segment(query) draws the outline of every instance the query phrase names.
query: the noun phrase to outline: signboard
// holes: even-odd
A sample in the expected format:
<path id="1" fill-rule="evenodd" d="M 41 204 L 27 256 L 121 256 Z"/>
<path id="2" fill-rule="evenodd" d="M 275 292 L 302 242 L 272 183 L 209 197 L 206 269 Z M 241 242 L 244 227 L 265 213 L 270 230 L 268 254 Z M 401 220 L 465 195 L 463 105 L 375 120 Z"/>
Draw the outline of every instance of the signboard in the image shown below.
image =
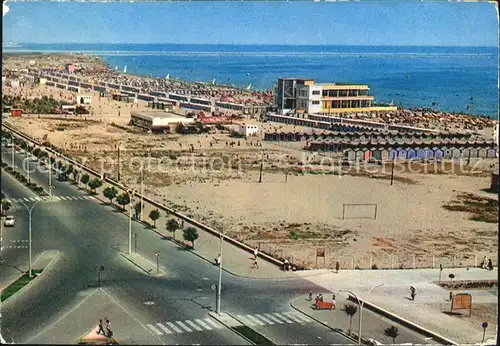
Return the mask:
<path id="1" fill-rule="evenodd" d="M 451 312 L 454 310 L 468 309 L 469 311 L 469 316 L 471 315 L 472 301 L 472 297 L 470 294 L 466 293 L 461 293 L 453 296 L 451 304 Z"/>
<path id="2" fill-rule="evenodd" d="M 158 250 L 156 253 L 155 251 L 155 255 L 157 258 L 160 254 L 160 253 Z"/>

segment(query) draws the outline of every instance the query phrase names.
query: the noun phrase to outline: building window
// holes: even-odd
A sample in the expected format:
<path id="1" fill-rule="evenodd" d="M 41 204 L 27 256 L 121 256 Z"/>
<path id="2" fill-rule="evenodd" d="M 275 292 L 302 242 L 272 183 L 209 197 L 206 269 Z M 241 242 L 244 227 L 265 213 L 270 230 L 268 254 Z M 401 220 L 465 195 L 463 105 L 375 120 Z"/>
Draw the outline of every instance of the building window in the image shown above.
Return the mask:
<path id="1" fill-rule="evenodd" d="M 320 101 L 312 101 L 312 104 L 315 105 L 319 105 L 320 103 Z"/>
<path id="2" fill-rule="evenodd" d="M 312 90 L 312 95 L 320 95 L 320 91 L 318 90 L 314 90 L 313 92 Z"/>

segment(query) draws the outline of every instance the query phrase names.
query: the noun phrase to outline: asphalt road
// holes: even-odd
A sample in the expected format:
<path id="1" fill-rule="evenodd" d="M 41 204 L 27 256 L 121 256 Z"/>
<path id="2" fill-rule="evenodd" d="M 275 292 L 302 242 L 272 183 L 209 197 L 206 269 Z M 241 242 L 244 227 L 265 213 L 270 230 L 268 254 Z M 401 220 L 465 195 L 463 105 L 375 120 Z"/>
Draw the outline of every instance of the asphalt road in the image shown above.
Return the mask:
<path id="1" fill-rule="evenodd" d="M 33 215 L 33 225 L 37 226 L 33 234 L 34 254 L 50 248 L 61 251 L 61 257 L 55 266 L 34 285 L 11 304 L 7 301 L 4 305 L 2 326 L 10 331 L 17 342 L 30 341 L 81 299 L 81 293 L 96 283 L 96 268 L 102 264 L 106 268 L 103 274 L 103 289 L 115 301 L 124 306 L 137 323 L 154 326 L 161 334 L 148 327 L 152 343 L 178 344 L 182 343 L 197 344 L 244 344 L 244 340 L 224 328 L 199 331 L 188 322 L 205 321 L 209 312 L 215 308 L 215 294 L 210 287 L 217 282 L 218 269 L 210 263 L 166 240 L 161 239 L 157 234 L 137 223 L 133 222 L 133 232 L 138 238 L 138 252 L 152 262 L 156 261 L 154 252 L 160 250 L 160 264 L 168 273 L 163 277 L 150 277 L 135 268 L 121 258 L 120 252 L 128 249 L 128 217 L 98 202 L 89 200 L 61 201 L 54 202 L 39 202 Z M 222 311 L 237 317 L 248 319 L 258 314 L 275 323 L 255 323 L 252 327 L 278 344 L 353 344 L 350 340 L 316 322 L 308 321 L 307 317 L 288 314 L 294 311 L 288 303 L 298 296 L 306 296 L 309 291 L 323 290 L 300 278 L 273 281 L 241 278 L 224 272 L 222 291 Z M 53 180 L 58 196 L 76 196 L 86 194 L 70 183 Z M 22 186 L 9 182 L 5 194 L 20 196 L 26 192 Z M 36 170 L 31 175 L 33 180 L 44 186 L 48 186 L 46 173 Z M 377 315 L 364 310 L 364 324 L 381 318 Z M 181 322 L 190 330 L 176 328 L 182 332 L 176 332 L 170 324 Z M 425 338 L 408 330 L 414 335 L 412 342 L 426 343 Z M 401 334 L 397 341 L 405 342 L 406 329 L 399 325 Z M 285 317 L 289 322 L 279 323 L 268 315 Z M 114 333 L 119 338 L 127 333 L 125 329 Z M 171 333 L 161 330 L 158 323 L 168 329 Z M 83 331 L 90 326 L 82 326 Z"/>

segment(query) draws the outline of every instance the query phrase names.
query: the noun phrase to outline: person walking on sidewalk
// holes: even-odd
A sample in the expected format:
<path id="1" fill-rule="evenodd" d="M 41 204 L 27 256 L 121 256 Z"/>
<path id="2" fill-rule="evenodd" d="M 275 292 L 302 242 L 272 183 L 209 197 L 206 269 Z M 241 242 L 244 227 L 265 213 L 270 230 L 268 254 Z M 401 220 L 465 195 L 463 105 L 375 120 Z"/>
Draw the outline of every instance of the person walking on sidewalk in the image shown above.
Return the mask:
<path id="1" fill-rule="evenodd" d="M 106 334 L 103 328 L 103 322 L 101 318 L 99 321 L 99 322 L 97 334 L 101 335 L 101 331 L 103 335 L 107 335 Z"/>
<path id="2" fill-rule="evenodd" d="M 415 299 L 416 293 L 416 288 L 414 286 L 410 286 L 410 292 L 411 300 L 413 301 Z"/>
<path id="3" fill-rule="evenodd" d="M 253 268 L 259 269 L 258 260 L 257 262 L 257 257 L 255 257 L 253 261 Z"/>
<path id="4" fill-rule="evenodd" d="M 340 267 L 340 263 L 337 259 L 336 263 L 336 267 L 335 265 L 336 271 L 337 275 L 339 272 Z"/>
<path id="5" fill-rule="evenodd" d="M 259 252 L 257 246 L 254 250 L 254 260 L 257 260 Z"/>

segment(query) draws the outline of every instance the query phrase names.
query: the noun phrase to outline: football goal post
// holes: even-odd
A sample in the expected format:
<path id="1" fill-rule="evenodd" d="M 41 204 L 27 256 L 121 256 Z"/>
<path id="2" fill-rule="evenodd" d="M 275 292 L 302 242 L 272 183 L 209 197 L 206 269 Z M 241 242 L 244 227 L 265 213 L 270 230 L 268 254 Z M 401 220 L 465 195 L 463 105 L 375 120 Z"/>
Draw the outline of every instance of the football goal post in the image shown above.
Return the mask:
<path id="1" fill-rule="evenodd" d="M 342 211 L 342 219 L 372 219 L 376 220 L 377 214 L 378 204 L 343 204 Z"/>

